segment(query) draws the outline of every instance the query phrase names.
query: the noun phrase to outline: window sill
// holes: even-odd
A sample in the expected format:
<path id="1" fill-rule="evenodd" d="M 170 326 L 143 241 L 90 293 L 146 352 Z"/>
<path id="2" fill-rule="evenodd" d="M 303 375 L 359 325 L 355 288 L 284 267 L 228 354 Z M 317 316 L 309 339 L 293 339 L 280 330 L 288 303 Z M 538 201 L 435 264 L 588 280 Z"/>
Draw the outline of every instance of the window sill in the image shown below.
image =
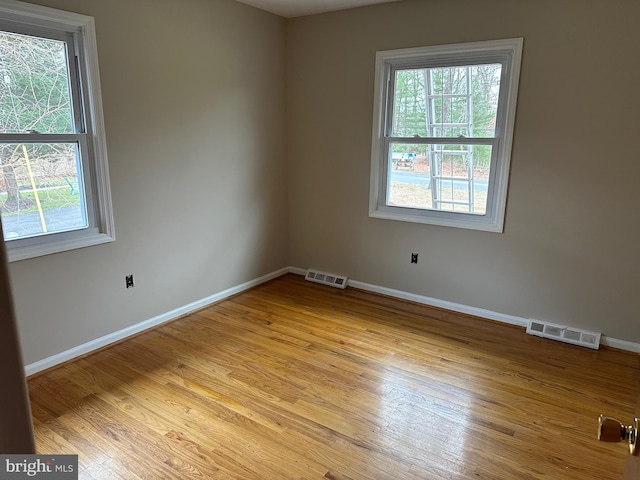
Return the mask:
<path id="1" fill-rule="evenodd" d="M 52 254 L 92 246 L 111 242 L 115 241 L 115 237 L 102 233 L 87 233 L 81 235 L 77 235 L 71 238 L 55 241 L 47 241 L 47 243 L 11 247 L 9 242 L 6 242 L 8 262 L 13 262 Z"/>
<path id="2" fill-rule="evenodd" d="M 381 207 L 370 211 L 369 217 L 388 220 L 392 220 L 425 224 L 448 227 L 459 228 L 499 233 L 503 233 L 503 220 L 493 218 L 483 215 L 479 215 L 460 213 L 452 213 L 439 211 L 421 210 L 393 207 Z"/>

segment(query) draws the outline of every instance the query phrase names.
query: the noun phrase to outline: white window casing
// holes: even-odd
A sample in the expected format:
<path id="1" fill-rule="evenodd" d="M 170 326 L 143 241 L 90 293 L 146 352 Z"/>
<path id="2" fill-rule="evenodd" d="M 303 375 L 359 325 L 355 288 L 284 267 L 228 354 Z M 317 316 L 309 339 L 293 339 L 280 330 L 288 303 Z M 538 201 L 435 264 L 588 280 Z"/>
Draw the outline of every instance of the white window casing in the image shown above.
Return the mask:
<path id="1" fill-rule="evenodd" d="M 494 232 L 503 232 L 504 223 L 520 69 L 523 42 L 522 38 L 509 39 L 381 51 L 376 54 L 372 136 L 372 156 L 371 160 L 369 216 L 375 218 L 413 222 Z M 500 85 L 494 136 L 485 138 L 449 137 L 424 137 L 416 136 L 403 138 L 392 133 L 394 84 L 394 72 L 399 69 L 427 69 L 445 67 L 472 66 L 484 64 L 501 64 Z M 490 170 L 487 186 L 486 212 L 482 214 L 391 205 L 388 199 L 391 166 L 390 143 L 424 145 L 431 144 L 488 145 L 492 147 Z"/>
<path id="2" fill-rule="evenodd" d="M 86 203 L 87 227 L 79 229 L 6 241 L 9 262 L 115 241 L 115 236 L 106 145 L 94 18 L 88 16 L 16 1 L 0 0 L 0 30 L 54 39 L 68 39 L 69 55 L 70 94 L 72 98 L 75 127 L 75 133 L 53 134 L 32 132 L 0 133 L 0 142 L 21 144 L 40 143 L 75 143 L 80 152 L 81 160 L 78 176 Z"/>

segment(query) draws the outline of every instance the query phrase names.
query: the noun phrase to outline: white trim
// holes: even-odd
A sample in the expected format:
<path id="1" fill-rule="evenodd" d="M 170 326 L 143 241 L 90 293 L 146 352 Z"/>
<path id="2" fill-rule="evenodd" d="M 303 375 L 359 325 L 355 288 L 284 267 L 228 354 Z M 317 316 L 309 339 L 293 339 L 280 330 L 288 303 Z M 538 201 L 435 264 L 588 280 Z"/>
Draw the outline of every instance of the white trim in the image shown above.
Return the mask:
<path id="1" fill-rule="evenodd" d="M 14 0 L 0 0 L 0 14 L 3 19 L 24 23 L 26 17 L 32 19 L 31 23 L 36 26 L 40 26 L 44 25 L 56 29 L 68 29 L 75 30 L 78 28 L 78 24 L 82 24 L 92 18 L 85 15 Z"/>
<path id="2" fill-rule="evenodd" d="M 474 316 L 497 321 L 503 323 L 525 327 L 527 326 L 528 320 L 524 318 L 483 309 L 425 296 L 374 285 L 349 279 L 348 286 L 364 290 L 431 306 Z"/>
<path id="3" fill-rule="evenodd" d="M 25 366 L 25 374 L 29 376 L 84 355 L 149 329 L 178 318 L 189 313 L 220 301 L 288 273 L 304 276 L 307 270 L 296 267 L 286 267 L 194 302 L 126 328 L 101 337 Z M 401 291 L 352 280 L 348 280 L 348 286 L 414 302 L 509 324 L 525 327 L 528 322 L 525 318 L 500 313 Z M 608 337 L 602 335 L 600 344 L 640 354 L 640 344 Z"/>
<path id="4" fill-rule="evenodd" d="M 178 318 L 189 313 L 220 301 L 288 273 L 290 269 L 285 267 L 258 278 L 220 292 L 144 321 L 85 343 L 25 366 L 25 374 L 29 376 L 84 355 L 149 329 Z"/>
<path id="5" fill-rule="evenodd" d="M 503 232 L 504 209 L 501 215 L 497 215 L 495 221 L 487 222 L 487 216 L 458 212 L 454 213 L 443 211 L 427 210 L 416 213 L 415 209 L 411 209 L 399 207 L 380 206 L 377 210 L 370 210 L 369 217 L 388 220 L 392 220 L 433 225 L 499 233 Z"/>
<path id="6" fill-rule="evenodd" d="M 288 269 L 288 273 L 292 273 L 298 275 L 305 276 L 307 271 L 307 269 L 304 269 L 296 267 L 289 267 Z"/>
<path id="7" fill-rule="evenodd" d="M 22 246 L 10 249 L 7 249 L 8 262 L 12 262 L 72 250 L 111 242 L 115 240 L 113 237 L 100 233 L 92 233 L 90 234 L 72 236 L 64 240 L 60 240 L 53 242 L 42 243 Z"/>
<path id="8" fill-rule="evenodd" d="M 502 52 L 510 49 L 517 44 L 521 45 L 523 41 L 522 37 L 491 40 L 471 42 L 450 44 L 445 44 L 388 50 L 377 52 L 377 56 L 380 56 L 383 60 L 398 59 L 407 60 L 407 65 L 410 65 L 417 60 L 419 65 L 423 64 L 422 57 L 427 55 L 436 59 L 435 62 L 439 65 L 442 57 L 448 57 L 452 55 L 486 53 L 490 55 L 495 52 Z M 470 59 L 479 58 L 476 56 L 471 56 Z"/>
<path id="9" fill-rule="evenodd" d="M 376 52 L 374 87 L 369 205 L 369 218 L 393 220 L 503 233 L 507 194 L 523 43 L 523 38 L 506 39 L 446 45 L 438 45 Z M 473 64 L 482 61 L 501 62 L 503 66 L 500 100 L 498 107 L 496 133 L 493 145 L 491 172 L 488 188 L 487 209 L 484 215 L 438 210 L 427 210 L 386 205 L 387 187 L 385 183 L 388 151 L 387 144 L 389 134 L 387 128 L 390 90 L 393 81 L 390 77 L 393 66 L 408 68 L 447 65 L 452 59 Z M 414 141 L 421 143 L 434 140 L 422 137 Z M 475 139 L 465 139 L 465 143 L 473 144 Z M 390 139 L 403 143 L 403 139 Z"/>
<path id="10" fill-rule="evenodd" d="M 77 55 L 79 62 L 79 80 L 82 96 L 81 103 L 84 107 L 84 117 L 86 134 L 80 133 L 69 135 L 3 135 L 3 141 L 8 141 L 15 137 L 17 141 L 56 140 L 65 141 L 67 136 L 70 141 L 78 143 L 83 154 L 82 167 L 89 223 L 88 227 L 50 235 L 42 235 L 15 240 L 6 244 L 8 261 L 12 262 L 36 257 L 115 241 L 115 232 L 108 166 L 107 149 L 100 80 L 95 24 L 94 17 L 12 0 L 0 0 L 0 17 L 16 24 L 34 27 L 45 27 L 73 35 L 74 52 L 69 52 L 70 55 Z M 74 101 L 74 108 L 80 108 Z"/>
<path id="11" fill-rule="evenodd" d="M 115 231 L 110 184 L 106 138 L 101 89 L 95 22 L 92 17 L 85 17 L 80 45 L 84 52 L 83 58 L 86 66 L 86 76 L 85 80 L 87 84 L 83 91 L 87 96 L 89 107 L 86 111 L 87 133 L 91 134 L 91 146 L 94 157 L 93 162 L 95 185 L 97 191 L 93 196 L 98 199 L 97 211 L 98 215 L 97 222 L 100 232 L 111 238 L 111 241 L 115 241 Z"/>
<path id="12" fill-rule="evenodd" d="M 611 347 L 623 350 L 632 351 L 630 352 L 640 353 L 640 343 L 636 343 L 609 337 L 605 336 L 601 336 L 601 340 L 600 341 L 601 345 L 605 345 Z"/>
<path id="13" fill-rule="evenodd" d="M 496 321 L 503 323 L 519 326 L 526 328 L 529 322 L 526 318 L 492 311 L 420 295 L 349 279 L 347 285 L 351 287 L 396 298 L 402 299 L 426 305 Z M 640 353 L 640 343 L 636 343 L 609 337 L 602 335 L 600 341 L 601 345 L 605 345 L 611 347 L 636 353 Z M 304 276 L 307 270 L 296 267 L 289 267 L 288 271 L 291 273 Z"/>

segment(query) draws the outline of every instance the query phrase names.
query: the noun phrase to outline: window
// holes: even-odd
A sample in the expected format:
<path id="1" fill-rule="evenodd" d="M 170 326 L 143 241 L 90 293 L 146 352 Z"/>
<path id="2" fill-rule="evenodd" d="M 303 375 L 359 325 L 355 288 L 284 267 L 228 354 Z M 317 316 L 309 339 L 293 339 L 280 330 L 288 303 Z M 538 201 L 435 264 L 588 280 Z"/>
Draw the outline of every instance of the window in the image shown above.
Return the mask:
<path id="1" fill-rule="evenodd" d="M 2 222 L 9 260 L 18 260 L 113 241 L 114 233 L 100 90 L 94 23 L 91 17 L 18 2 L 0 4 L 0 196 Z"/>
<path id="2" fill-rule="evenodd" d="M 501 232 L 503 228 L 522 44 L 522 39 L 502 40 L 377 52 L 376 63 L 370 202 L 370 217 Z"/>

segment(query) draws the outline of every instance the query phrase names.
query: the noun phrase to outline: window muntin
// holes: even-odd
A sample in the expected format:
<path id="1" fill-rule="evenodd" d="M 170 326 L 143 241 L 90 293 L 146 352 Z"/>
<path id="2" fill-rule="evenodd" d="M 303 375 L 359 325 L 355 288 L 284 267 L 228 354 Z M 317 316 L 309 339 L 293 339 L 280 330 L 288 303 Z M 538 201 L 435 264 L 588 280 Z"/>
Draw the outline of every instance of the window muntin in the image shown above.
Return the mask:
<path id="1" fill-rule="evenodd" d="M 502 232 L 521 51 L 522 39 L 506 40 L 378 52 L 376 63 L 376 89 L 375 93 L 370 205 L 370 217 L 383 218 Z"/>
<path id="2" fill-rule="evenodd" d="M 13 261 L 113 241 L 114 234 L 102 110 L 94 24 L 91 17 L 19 2 L 0 6 L 0 144 L 0 198 L 3 227 L 9 260 Z"/>

